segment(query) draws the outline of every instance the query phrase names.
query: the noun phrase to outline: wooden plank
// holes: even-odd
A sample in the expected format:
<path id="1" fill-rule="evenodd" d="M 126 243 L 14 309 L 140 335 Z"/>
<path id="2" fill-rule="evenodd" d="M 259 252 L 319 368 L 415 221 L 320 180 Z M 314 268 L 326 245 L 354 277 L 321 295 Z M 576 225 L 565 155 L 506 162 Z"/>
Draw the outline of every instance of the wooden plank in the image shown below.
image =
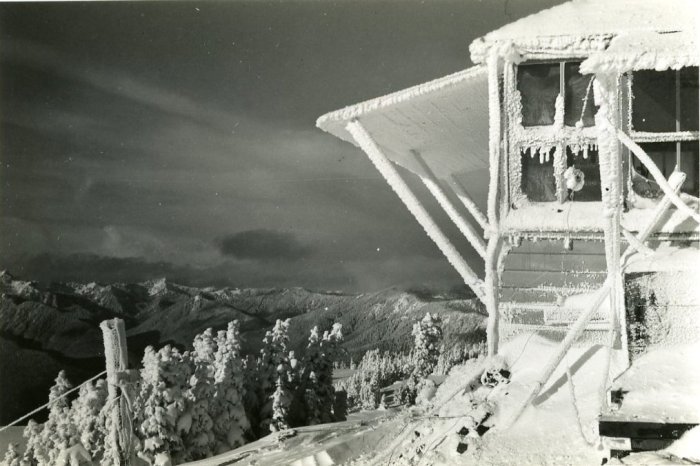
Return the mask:
<path id="1" fill-rule="evenodd" d="M 543 239 L 535 241 L 524 239 L 519 247 L 514 247 L 511 252 L 524 253 L 553 253 L 568 254 L 572 253 L 577 254 L 605 254 L 604 243 L 601 241 L 589 240 L 591 241 L 581 240 L 573 240 L 573 248 L 569 251 L 564 248 L 564 238 L 556 240 Z"/>
<path id="2" fill-rule="evenodd" d="M 698 424 L 648 422 L 624 421 L 614 420 L 608 417 L 601 417 L 599 424 L 599 435 L 607 437 L 623 437 L 635 439 L 678 439 L 687 431 L 696 426 Z"/>
<path id="3" fill-rule="evenodd" d="M 580 286 L 583 284 L 602 284 L 606 278 L 606 273 L 594 273 L 576 272 L 568 273 L 545 271 L 505 270 L 501 276 L 501 280 L 502 284 L 512 287 L 531 288 L 545 285 L 550 286 L 573 287 Z"/>
<path id="4" fill-rule="evenodd" d="M 573 271 L 584 272 L 588 271 L 593 272 L 601 272 L 606 270 L 606 263 L 604 255 L 592 254 L 563 254 L 529 253 L 525 254 L 519 253 L 509 253 L 505 260 L 504 267 L 505 270 L 523 270 L 556 271 L 566 272 Z"/>
<path id="5" fill-rule="evenodd" d="M 526 288 L 502 286 L 500 289 L 500 300 L 503 302 L 528 303 L 556 303 L 559 296 L 567 297 L 576 294 L 588 293 L 596 289 L 596 286 L 566 288 L 568 287 L 544 287 Z"/>

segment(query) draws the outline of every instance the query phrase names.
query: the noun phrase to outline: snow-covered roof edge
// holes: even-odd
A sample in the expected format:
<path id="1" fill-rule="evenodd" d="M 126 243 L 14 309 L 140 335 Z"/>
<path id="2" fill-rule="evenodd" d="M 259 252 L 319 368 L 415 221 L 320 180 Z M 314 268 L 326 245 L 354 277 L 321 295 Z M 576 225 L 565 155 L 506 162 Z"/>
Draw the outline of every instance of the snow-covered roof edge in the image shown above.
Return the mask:
<path id="1" fill-rule="evenodd" d="M 345 107 L 341 109 L 329 112 L 319 117 L 316 122 L 316 126 L 324 131 L 331 132 L 329 128 L 333 123 L 342 122 L 348 122 L 354 118 L 358 118 L 371 112 L 388 107 L 425 95 L 447 88 L 454 86 L 486 73 L 486 68 L 483 66 L 475 66 L 458 72 L 388 94 Z"/>
<path id="2" fill-rule="evenodd" d="M 501 47 L 509 42 L 518 51 L 529 53 L 540 51 L 557 51 L 586 56 L 591 52 L 603 50 L 613 37 L 631 32 L 670 32 L 681 31 L 692 32 L 697 30 L 699 2 L 692 0 L 571 0 L 524 17 L 500 27 L 473 41 L 470 46 L 471 59 L 476 64 L 484 63 L 489 50 L 493 47 Z"/>
<path id="3" fill-rule="evenodd" d="M 628 71 L 649 70 L 660 71 L 700 65 L 700 50 L 698 46 L 696 34 L 692 32 L 681 31 L 672 33 L 661 34 L 653 32 L 624 34 L 613 39 L 607 50 L 593 54 L 580 65 L 581 72 L 588 74 L 599 72 L 623 73 Z"/>

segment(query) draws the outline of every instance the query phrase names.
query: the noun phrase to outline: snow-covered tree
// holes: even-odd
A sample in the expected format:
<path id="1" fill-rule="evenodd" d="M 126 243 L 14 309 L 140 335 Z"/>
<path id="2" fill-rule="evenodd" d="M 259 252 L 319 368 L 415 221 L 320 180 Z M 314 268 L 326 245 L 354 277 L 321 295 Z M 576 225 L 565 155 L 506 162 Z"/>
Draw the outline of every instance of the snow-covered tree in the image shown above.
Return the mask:
<path id="1" fill-rule="evenodd" d="M 215 443 L 215 438 L 213 430 L 214 422 L 211 416 L 213 408 L 213 401 L 216 390 L 214 382 L 215 374 L 214 360 L 217 349 L 212 329 L 210 328 L 196 336 L 193 342 L 193 351 L 189 354 L 193 368 L 189 383 L 189 388 L 186 395 L 191 407 L 192 419 L 191 427 L 184 439 L 187 459 L 195 460 L 207 457 L 213 454 Z"/>
<path id="2" fill-rule="evenodd" d="M 26 444 L 25 451 L 23 455 L 23 461 L 27 464 L 48 464 L 48 447 L 42 440 L 42 433 L 44 426 L 30 419 L 23 432 L 23 436 L 26 440 Z"/>
<path id="3" fill-rule="evenodd" d="M 214 405 L 214 431 L 218 445 L 217 451 L 232 449 L 245 444 L 245 433 L 251 428 L 244 407 L 244 382 L 243 363 L 240 356 L 240 344 L 239 325 L 237 320 L 229 323 L 226 331 L 219 331 L 217 338 L 217 350 L 214 357 L 214 382 L 215 386 Z"/>
<path id="4" fill-rule="evenodd" d="M 152 347 L 146 348 L 141 371 L 141 386 L 136 402 L 136 433 L 140 440 L 138 447 L 138 455 L 152 465 L 159 461 L 171 461 L 183 454 L 182 433 L 186 433 L 191 425 L 191 416 L 187 411 L 187 402 L 185 394 L 189 387 L 190 369 L 179 350 L 168 345 L 156 352 Z"/>
<path id="5" fill-rule="evenodd" d="M 46 458 L 38 458 L 39 464 L 45 459 L 47 464 L 56 464 L 59 456 L 62 452 L 78 442 L 78 432 L 75 426 L 71 421 L 69 401 L 66 394 L 73 386 L 67 378 L 65 371 L 61 370 L 49 392 L 49 413 L 48 418 L 41 431 L 40 440 L 46 449 Z"/>
<path id="6" fill-rule="evenodd" d="M 278 379 L 276 389 L 272 396 L 272 418 L 270 424 L 270 431 L 275 432 L 289 428 L 289 413 L 291 402 L 291 395 L 285 386 L 286 382 L 281 375 Z"/>
<path id="7" fill-rule="evenodd" d="M 331 422 L 334 420 L 332 411 L 335 400 L 335 391 L 333 385 L 333 371 L 334 363 L 338 358 L 343 337 L 341 324 L 335 322 L 331 331 L 327 331 L 319 338 L 318 328 L 314 327 L 310 333 L 304 367 L 305 375 L 303 382 L 305 386 L 305 399 L 307 403 L 307 424 L 311 425 L 321 423 Z"/>
<path id="8" fill-rule="evenodd" d="M 261 403 L 260 412 L 259 432 L 263 434 L 269 432 L 269 428 L 272 417 L 272 396 L 276 389 L 278 379 L 286 369 L 288 356 L 287 352 L 287 348 L 289 340 L 288 333 L 290 320 L 277 320 L 275 325 L 272 330 L 267 332 L 263 340 L 263 347 L 260 352 L 260 358 L 258 362 L 258 399 Z"/>
<path id="9" fill-rule="evenodd" d="M 71 419 L 75 426 L 79 437 L 79 442 L 92 459 L 102 458 L 104 449 L 105 433 L 103 423 L 100 417 L 100 413 L 104 406 L 107 399 L 107 388 L 105 379 L 100 379 L 94 384 L 89 381 L 80 387 L 78 398 L 72 403 L 70 415 Z"/>
<path id="10" fill-rule="evenodd" d="M 438 316 L 427 313 L 423 319 L 413 326 L 412 334 L 414 337 L 414 349 L 413 353 L 414 359 L 414 367 L 413 374 L 419 378 L 425 378 L 432 373 L 437 363 L 440 352 L 440 345 L 442 338 L 442 334 L 441 321 Z"/>
<path id="11" fill-rule="evenodd" d="M 22 460 L 18 450 L 18 446 L 14 443 L 10 443 L 7 450 L 5 454 L 2 462 L 0 462 L 0 466 L 23 466 Z"/>

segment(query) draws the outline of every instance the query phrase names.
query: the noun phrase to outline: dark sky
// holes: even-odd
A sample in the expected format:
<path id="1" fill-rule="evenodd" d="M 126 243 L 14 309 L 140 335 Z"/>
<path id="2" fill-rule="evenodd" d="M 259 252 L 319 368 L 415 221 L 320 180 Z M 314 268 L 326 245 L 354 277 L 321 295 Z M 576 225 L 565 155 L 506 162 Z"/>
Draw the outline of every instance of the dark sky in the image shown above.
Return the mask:
<path id="1" fill-rule="evenodd" d="M 134 281 L 161 276 L 196 285 L 268 286 L 304 286 L 317 289 L 374 290 L 393 285 L 451 286 L 460 280 L 360 151 L 314 128 L 315 118 L 328 111 L 469 67 L 468 43 L 489 30 L 558 2 L 550 0 L 466 1 L 367 1 L 36 3 L 0 3 L 0 266 L 24 278 L 41 280 Z M 474 253 L 449 230 L 476 268 L 482 268 Z"/>

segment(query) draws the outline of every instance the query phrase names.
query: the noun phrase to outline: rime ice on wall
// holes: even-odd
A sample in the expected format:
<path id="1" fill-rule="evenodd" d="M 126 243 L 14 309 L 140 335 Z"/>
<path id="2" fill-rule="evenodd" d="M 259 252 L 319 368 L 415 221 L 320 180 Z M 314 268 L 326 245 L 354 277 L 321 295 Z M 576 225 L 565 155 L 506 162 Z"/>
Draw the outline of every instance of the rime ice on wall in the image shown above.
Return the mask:
<path id="1" fill-rule="evenodd" d="M 626 275 L 625 294 L 627 317 L 627 330 L 629 339 L 630 353 L 633 358 L 642 354 L 655 347 L 667 347 L 685 343 L 691 343 L 700 339 L 700 292 L 697 288 L 697 277 L 695 272 L 652 272 L 634 273 Z"/>

